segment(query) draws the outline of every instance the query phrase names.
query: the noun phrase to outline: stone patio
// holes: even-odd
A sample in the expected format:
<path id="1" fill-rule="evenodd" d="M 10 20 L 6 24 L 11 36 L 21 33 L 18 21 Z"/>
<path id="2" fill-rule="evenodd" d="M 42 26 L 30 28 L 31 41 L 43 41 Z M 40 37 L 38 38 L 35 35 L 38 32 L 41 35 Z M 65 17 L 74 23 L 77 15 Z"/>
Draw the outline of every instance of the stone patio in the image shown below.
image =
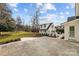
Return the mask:
<path id="1" fill-rule="evenodd" d="M 22 41 L 15 42 L 2 45 L 0 45 L 0 55 L 4 56 L 2 55 L 7 56 L 75 56 L 79 55 L 79 43 L 76 43 L 64 40 L 60 39 L 58 39 L 50 37 L 29 37 L 31 38 L 27 37 L 29 38 L 22 38 Z"/>

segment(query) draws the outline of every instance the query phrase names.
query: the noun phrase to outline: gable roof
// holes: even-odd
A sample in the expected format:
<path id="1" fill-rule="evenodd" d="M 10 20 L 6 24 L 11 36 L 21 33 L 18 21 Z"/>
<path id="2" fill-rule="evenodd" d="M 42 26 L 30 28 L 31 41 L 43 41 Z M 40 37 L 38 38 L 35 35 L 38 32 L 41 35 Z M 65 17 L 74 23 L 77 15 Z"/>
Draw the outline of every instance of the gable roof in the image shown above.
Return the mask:
<path id="1" fill-rule="evenodd" d="M 47 24 L 42 24 L 39 26 L 49 24 L 47 28 L 45 29 L 39 29 L 42 30 L 48 30 L 53 23 L 45 23 Z"/>
<path id="2" fill-rule="evenodd" d="M 48 31 L 49 27 L 54 23 L 50 23 L 48 27 L 47 28 Z"/>

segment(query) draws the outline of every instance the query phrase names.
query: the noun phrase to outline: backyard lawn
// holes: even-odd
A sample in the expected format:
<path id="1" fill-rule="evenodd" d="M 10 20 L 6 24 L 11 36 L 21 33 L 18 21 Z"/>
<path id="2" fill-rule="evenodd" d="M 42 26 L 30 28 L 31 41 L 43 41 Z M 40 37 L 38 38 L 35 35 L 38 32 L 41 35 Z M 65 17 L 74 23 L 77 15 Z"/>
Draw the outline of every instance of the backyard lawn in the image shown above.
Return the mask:
<path id="1" fill-rule="evenodd" d="M 25 37 L 33 37 L 38 36 L 38 33 L 32 32 L 26 32 L 20 31 L 18 32 L 1 32 L 0 39 L 0 44 L 8 43 L 11 42 L 16 41 L 20 41 L 20 38 Z"/>

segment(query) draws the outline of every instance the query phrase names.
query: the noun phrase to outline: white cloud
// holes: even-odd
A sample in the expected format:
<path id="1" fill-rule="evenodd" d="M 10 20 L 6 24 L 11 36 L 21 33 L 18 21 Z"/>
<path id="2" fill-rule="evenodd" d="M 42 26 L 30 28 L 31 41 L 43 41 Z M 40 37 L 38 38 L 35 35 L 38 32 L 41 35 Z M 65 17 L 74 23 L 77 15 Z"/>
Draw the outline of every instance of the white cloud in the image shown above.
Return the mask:
<path id="1" fill-rule="evenodd" d="M 44 4 L 42 3 L 37 3 L 38 6 L 42 6 Z"/>
<path id="2" fill-rule="evenodd" d="M 72 8 L 75 8 L 75 3 L 71 3 L 68 5 Z"/>
<path id="3" fill-rule="evenodd" d="M 45 10 L 40 10 L 40 13 L 47 13 L 47 11 Z"/>
<path id="4" fill-rule="evenodd" d="M 31 7 L 33 4 L 30 4 Z"/>
<path id="5" fill-rule="evenodd" d="M 37 3 L 36 6 L 38 8 L 43 6 L 43 3 Z"/>
<path id="6" fill-rule="evenodd" d="M 14 8 L 14 11 L 18 12 L 18 9 L 16 8 Z"/>
<path id="7" fill-rule="evenodd" d="M 10 3 L 9 5 L 14 11 L 18 12 L 17 5 L 18 7 L 18 3 Z"/>
<path id="8" fill-rule="evenodd" d="M 43 8 L 46 10 L 56 10 L 56 9 L 55 5 L 54 5 L 50 3 L 46 3 L 46 5 L 45 3 Z"/>
<path id="9" fill-rule="evenodd" d="M 69 15 L 69 12 L 64 13 L 67 15 Z"/>
<path id="10" fill-rule="evenodd" d="M 50 23 L 54 21 L 52 20 L 54 20 L 58 17 L 57 16 L 56 14 L 47 14 L 47 16 L 42 16 L 40 17 L 41 21 L 40 19 L 40 24 L 46 23 Z"/>
<path id="11" fill-rule="evenodd" d="M 60 12 L 59 16 L 63 17 L 61 16 L 65 15 L 67 15 L 71 14 L 67 11 L 65 12 Z"/>
<path id="12" fill-rule="evenodd" d="M 49 17 L 54 18 L 52 17 L 57 17 L 57 14 L 47 14 L 48 19 Z"/>
<path id="13" fill-rule="evenodd" d="M 55 14 L 48 14 L 47 17 L 47 21 L 50 22 L 55 19 L 56 19 L 57 15 Z"/>
<path id="14" fill-rule="evenodd" d="M 54 5 L 50 3 L 43 3 L 45 4 L 41 3 L 36 5 L 39 7 L 40 5 L 41 9 L 40 7 L 40 13 L 47 13 L 48 10 L 55 10 L 56 12 L 56 8 L 55 5 Z"/>
<path id="15" fill-rule="evenodd" d="M 60 11 L 60 15 L 63 15 L 65 13 L 61 12 Z"/>
<path id="16" fill-rule="evenodd" d="M 67 6 L 65 7 L 68 9 L 71 7 Z"/>
<path id="17" fill-rule="evenodd" d="M 9 5 L 12 7 L 16 8 L 18 4 L 19 3 L 10 3 Z"/>
<path id="18" fill-rule="evenodd" d="M 45 18 L 43 19 L 47 19 L 57 17 L 57 15 L 55 14 L 47 14 L 47 16 L 41 16 L 40 19 Z"/>
<path id="19" fill-rule="evenodd" d="M 24 8 L 24 10 L 27 14 L 28 10 L 28 9 Z"/>
<path id="20" fill-rule="evenodd" d="M 43 23 L 48 23 L 52 22 L 56 24 L 58 24 L 56 23 L 61 21 L 62 23 L 65 19 L 65 15 L 52 14 L 47 14 L 47 16 L 41 16 L 40 18 L 41 22 L 40 20 L 41 25 Z"/>
<path id="21" fill-rule="evenodd" d="M 61 18 L 59 19 L 64 19 L 66 17 L 63 15 L 59 17 Z"/>

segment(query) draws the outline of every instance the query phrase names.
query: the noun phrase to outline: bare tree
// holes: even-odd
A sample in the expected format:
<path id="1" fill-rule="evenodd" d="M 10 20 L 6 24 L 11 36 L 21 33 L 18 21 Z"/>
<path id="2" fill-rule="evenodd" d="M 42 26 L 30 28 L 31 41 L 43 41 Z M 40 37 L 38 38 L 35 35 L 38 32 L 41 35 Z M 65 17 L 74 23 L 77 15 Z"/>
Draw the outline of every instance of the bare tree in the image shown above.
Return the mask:
<path id="1" fill-rule="evenodd" d="M 11 18 L 12 11 L 9 9 L 8 4 L 4 3 L 0 3 L 0 20 L 5 20 L 7 18 Z"/>
<path id="2" fill-rule="evenodd" d="M 22 21 L 20 16 L 17 16 L 16 21 L 16 28 L 17 32 L 19 30 L 21 30 Z"/>
<path id="3" fill-rule="evenodd" d="M 34 16 L 32 18 L 32 31 L 34 32 L 38 32 L 39 30 L 39 20 L 38 22 L 39 16 L 40 8 L 38 8 L 35 12 Z"/>
<path id="4" fill-rule="evenodd" d="M 22 23 L 21 17 L 19 15 L 16 20 L 17 24 L 21 25 Z"/>

